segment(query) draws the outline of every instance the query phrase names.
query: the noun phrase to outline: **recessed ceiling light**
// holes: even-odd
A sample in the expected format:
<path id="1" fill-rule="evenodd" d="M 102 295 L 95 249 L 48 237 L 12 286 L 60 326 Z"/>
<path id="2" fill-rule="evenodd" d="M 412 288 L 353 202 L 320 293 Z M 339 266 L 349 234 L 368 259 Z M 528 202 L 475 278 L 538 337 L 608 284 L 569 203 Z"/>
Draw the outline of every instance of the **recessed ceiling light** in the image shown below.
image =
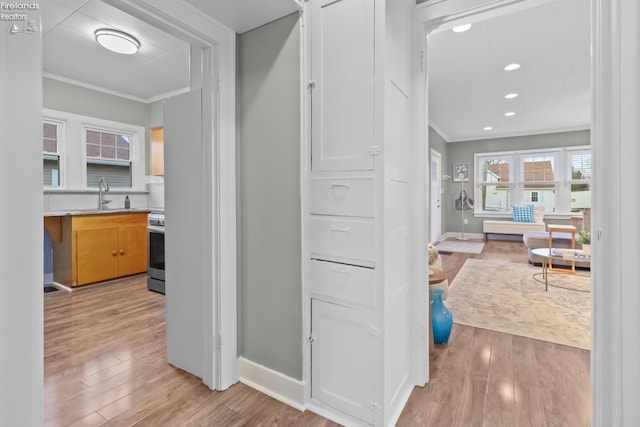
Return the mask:
<path id="1" fill-rule="evenodd" d="M 516 93 L 510 93 L 504 96 L 506 97 L 504 98 L 508 99 L 512 99 L 518 97 L 518 94 Z"/>
<path id="2" fill-rule="evenodd" d="M 134 37 L 127 33 L 113 29 L 102 28 L 95 31 L 95 38 L 98 43 L 107 49 L 117 53 L 126 54 L 133 54 L 137 53 L 140 47 L 140 42 Z"/>
<path id="3" fill-rule="evenodd" d="M 515 116 L 516 113 L 514 112 L 508 112 L 504 114 L 506 117 L 510 117 Z"/>
<path id="4" fill-rule="evenodd" d="M 493 129 L 493 127 L 491 126 L 486 126 L 488 127 L 484 127 L 485 132 L 486 131 L 489 131 Z"/>
<path id="5" fill-rule="evenodd" d="M 453 27 L 452 31 L 458 33 L 464 32 L 470 29 L 472 25 L 473 24 L 468 23 L 468 24 L 461 25 L 459 26 Z"/>
<path id="6" fill-rule="evenodd" d="M 514 63 L 513 63 L 504 67 L 504 70 L 507 71 L 512 71 L 520 68 L 520 64 Z"/>

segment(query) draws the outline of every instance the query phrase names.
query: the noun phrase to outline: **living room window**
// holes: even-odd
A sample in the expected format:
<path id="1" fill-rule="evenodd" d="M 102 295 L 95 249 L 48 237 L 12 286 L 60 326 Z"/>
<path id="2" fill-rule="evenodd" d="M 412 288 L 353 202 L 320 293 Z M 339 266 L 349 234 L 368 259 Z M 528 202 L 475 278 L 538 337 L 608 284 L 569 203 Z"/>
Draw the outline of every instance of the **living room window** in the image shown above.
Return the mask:
<path id="1" fill-rule="evenodd" d="M 475 153 L 476 173 L 475 198 L 475 214 L 491 216 L 510 213 L 512 205 L 519 205 L 529 203 L 541 204 L 545 206 L 545 214 L 567 215 L 590 206 L 591 194 L 590 188 L 591 172 L 591 152 L 589 147 L 564 147 L 544 150 L 530 150 L 490 153 Z"/>
<path id="2" fill-rule="evenodd" d="M 480 209 L 486 211 L 505 211 L 510 209 L 510 205 L 513 176 L 513 156 L 508 153 L 503 153 L 502 155 L 484 156 L 476 161 L 477 166 L 476 170 L 480 171 L 479 187 L 482 195 L 480 199 L 482 202 Z"/>

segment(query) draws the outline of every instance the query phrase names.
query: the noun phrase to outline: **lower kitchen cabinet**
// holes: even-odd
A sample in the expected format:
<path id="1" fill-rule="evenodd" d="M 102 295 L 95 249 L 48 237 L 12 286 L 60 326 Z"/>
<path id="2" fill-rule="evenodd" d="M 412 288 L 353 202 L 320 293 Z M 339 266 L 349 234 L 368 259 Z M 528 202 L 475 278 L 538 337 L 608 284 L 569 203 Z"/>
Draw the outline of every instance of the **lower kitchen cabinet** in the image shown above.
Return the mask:
<path id="1" fill-rule="evenodd" d="M 61 217 L 62 239 L 54 244 L 54 281 L 73 287 L 102 281 L 144 272 L 147 270 L 147 212 L 133 212 L 120 214 L 81 215 Z"/>
<path id="2" fill-rule="evenodd" d="M 311 346 L 312 358 L 311 370 L 312 382 L 311 398 L 361 420 L 369 424 L 373 424 L 376 411 L 380 409 L 375 399 L 375 377 L 377 372 L 374 368 L 376 359 L 376 340 L 380 339 L 378 329 L 370 324 L 367 311 L 313 299 L 312 304 L 312 342 Z"/>

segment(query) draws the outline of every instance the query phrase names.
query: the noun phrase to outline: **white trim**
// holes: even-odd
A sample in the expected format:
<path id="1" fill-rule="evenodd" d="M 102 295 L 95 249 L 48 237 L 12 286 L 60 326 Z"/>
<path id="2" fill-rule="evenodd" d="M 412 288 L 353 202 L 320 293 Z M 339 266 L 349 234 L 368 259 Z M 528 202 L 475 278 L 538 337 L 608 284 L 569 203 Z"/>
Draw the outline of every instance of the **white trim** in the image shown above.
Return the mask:
<path id="1" fill-rule="evenodd" d="M 342 426 L 349 427 L 370 427 L 371 425 L 353 418 L 346 414 L 328 406 L 316 400 L 310 400 L 306 407 L 306 409 L 314 413 L 330 420 Z"/>
<path id="2" fill-rule="evenodd" d="M 127 93 L 122 92 L 109 89 L 99 86 L 91 84 L 78 80 L 62 76 L 48 72 L 43 72 L 43 77 L 53 80 L 59 81 L 76 86 L 119 97 L 146 104 L 148 104 L 174 96 L 189 92 L 190 88 L 188 87 L 178 89 L 167 92 L 147 98 L 140 98 Z"/>
<path id="3" fill-rule="evenodd" d="M 306 409 L 305 400 L 305 391 L 306 383 L 287 376 L 277 371 L 271 369 L 239 356 L 238 361 L 238 368 L 240 376 L 240 382 L 298 410 L 303 411 Z"/>
<path id="4" fill-rule="evenodd" d="M 397 400 L 398 404 L 394 405 L 395 410 L 389 415 L 388 421 L 385 425 L 391 426 L 395 426 L 397 423 L 411 395 L 414 388 L 412 385 L 408 384 L 400 395 L 400 398 Z"/>
<path id="5" fill-rule="evenodd" d="M 590 130 L 590 125 L 583 125 L 581 126 L 572 126 L 548 129 L 537 131 L 531 131 L 511 132 L 499 133 L 488 135 L 484 135 L 471 138 L 466 137 L 464 138 L 458 138 L 444 139 L 448 143 L 477 141 L 484 140 L 508 138 L 516 137 L 529 136 L 557 133 L 561 133 L 579 131 Z"/>
<path id="6" fill-rule="evenodd" d="M 236 33 L 184 1 L 164 0 L 102 0 L 107 3 L 162 29 L 178 34 L 191 43 L 191 52 L 196 46 L 203 50 L 201 67 L 197 71 L 192 68 L 191 85 L 198 81 L 203 90 L 203 139 L 209 143 L 203 144 L 203 161 L 206 167 L 207 180 L 204 184 L 206 228 L 203 232 L 210 235 L 211 244 L 201 258 L 210 261 L 202 266 L 205 270 L 205 282 L 203 286 L 204 321 L 203 334 L 205 357 L 203 382 L 212 389 L 223 390 L 238 380 L 237 359 L 237 309 L 236 246 L 235 123 L 235 49 Z M 191 66 L 195 62 L 192 56 Z"/>

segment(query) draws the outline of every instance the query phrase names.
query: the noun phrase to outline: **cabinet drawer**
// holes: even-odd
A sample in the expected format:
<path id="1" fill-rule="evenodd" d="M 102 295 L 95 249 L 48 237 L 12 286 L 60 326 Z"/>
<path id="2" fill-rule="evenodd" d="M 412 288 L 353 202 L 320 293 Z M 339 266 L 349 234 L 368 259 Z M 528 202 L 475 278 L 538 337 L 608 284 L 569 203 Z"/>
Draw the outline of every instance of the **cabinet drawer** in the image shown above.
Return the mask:
<path id="1" fill-rule="evenodd" d="M 312 293 L 349 302 L 370 306 L 374 307 L 374 269 L 323 261 L 312 260 L 310 264 L 310 290 Z"/>
<path id="2" fill-rule="evenodd" d="M 374 199 L 374 181 L 370 178 L 353 178 L 351 179 L 312 179 L 310 186 L 310 210 L 312 214 L 351 216 L 374 217 L 375 208 Z"/>
<path id="3" fill-rule="evenodd" d="M 374 262 L 374 222 L 363 220 L 346 220 L 317 217 L 312 217 L 310 221 L 309 244 L 312 257 L 326 259 L 322 256 L 328 256 L 328 259 L 344 258 L 351 261 L 364 261 L 370 264 Z"/>

